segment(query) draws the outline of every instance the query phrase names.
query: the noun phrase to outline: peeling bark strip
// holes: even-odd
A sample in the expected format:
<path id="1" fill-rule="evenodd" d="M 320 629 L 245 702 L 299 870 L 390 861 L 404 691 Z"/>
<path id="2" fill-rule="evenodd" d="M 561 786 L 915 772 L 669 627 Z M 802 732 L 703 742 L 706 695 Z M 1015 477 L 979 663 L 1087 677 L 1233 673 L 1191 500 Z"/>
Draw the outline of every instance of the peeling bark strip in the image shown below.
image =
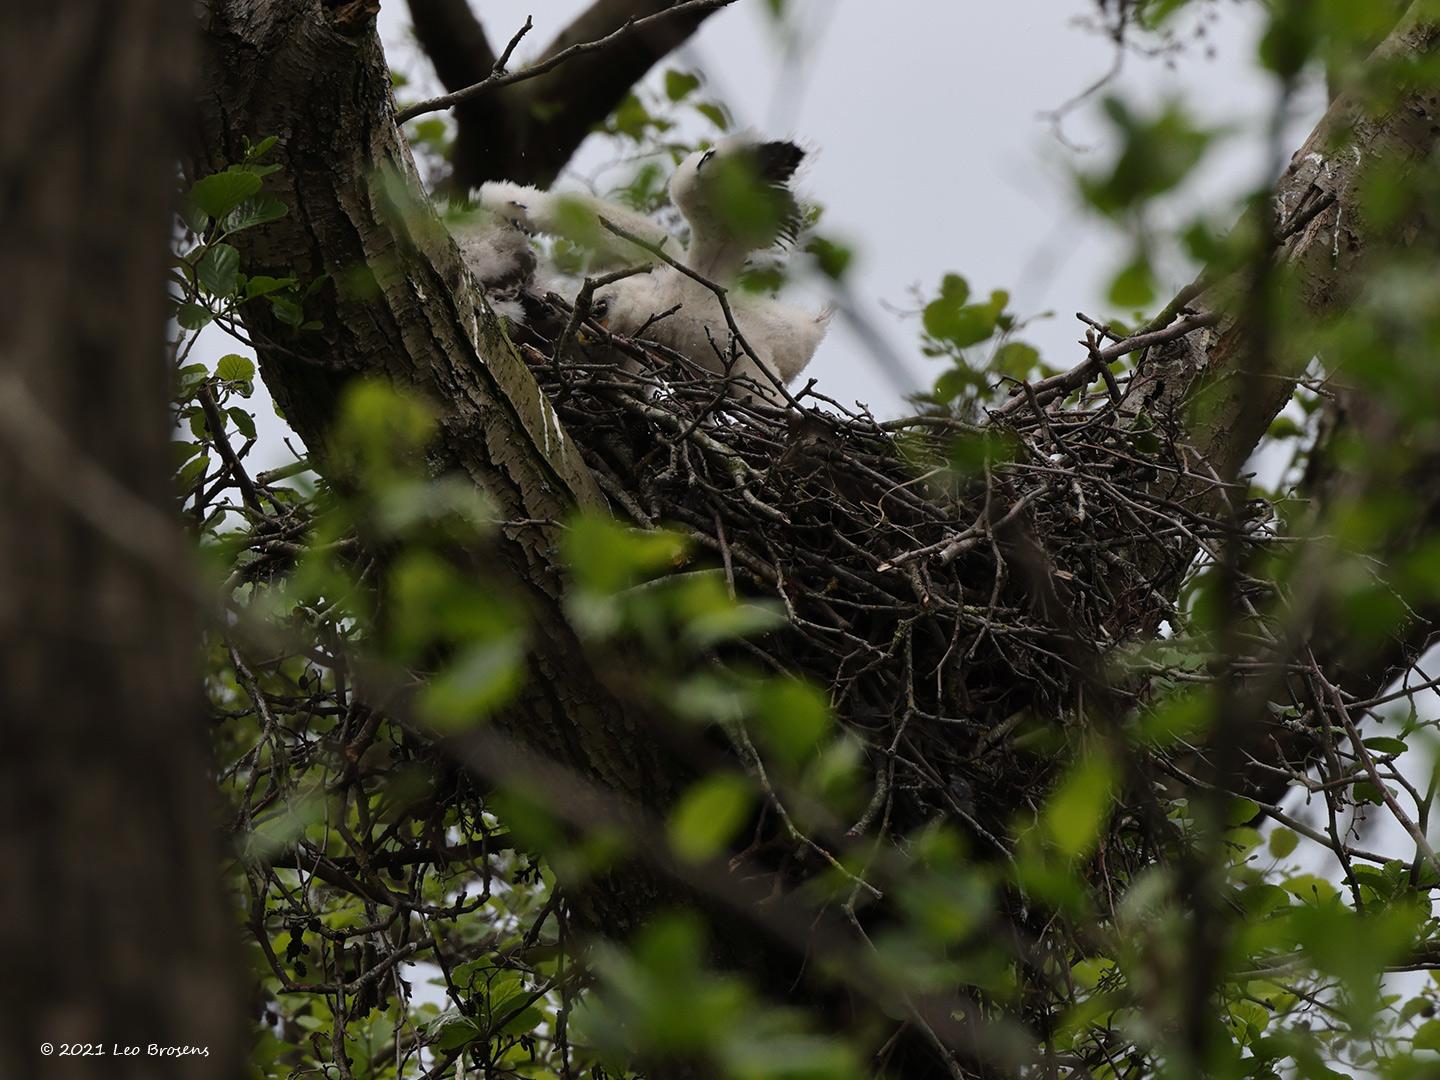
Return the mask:
<path id="1" fill-rule="evenodd" d="M 257 311 L 249 314 L 265 383 L 310 451 L 322 453 L 336 400 L 356 377 L 378 377 L 423 396 L 437 412 L 440 432 L 429 453 L 435 473 L 461 472 L 490 497 L 501 520 L 561 521 L 577 507 L 604 508 L 602 498 L 549 403 L 482 303 L 446 229 L 429 204 L 397 125 L 384 56 L 373 23 L 341 33 L 334 9 L 318 0 L 209 0 L 204 21 L 206 48 L 197 175 L 243 159 L 243 138 L 280 137 L 270 159 L 283 166 L 271 179 L 275 194 L 292 208 L 287 218 L 237 236 L 247 272 L 328 279 L 309 299 L 306 317 L 323 323 L 323 330 L 296 334 Z M 670 759 L 641 719 L 627 714 L 590 668 L 560 607 L 561 576 L 555 560 L 559 529 L 530 527 L 502 530 L 490 551 L 473 553 L 476 574 L 511 590 L 527 609 L 532 646 L 528 687 L 504 721 L 527 744 L 644 806 L 667 807 L 684 782 L 686 770 Z M 631 892 L 617 884 L 597 919 L 617 931 L 655 907 L 655 885 L 637 879 Z"/>
<path id="2" fill-rule="evenodd" d="M 185 596 L 164 582 L 155 562 L 184 567 L 180 530 L 155 527 L 172 521 L 170 387 L 164 345 L 175 126 L 189 95 L 195 30 L 187 5 L 161 0 L 20 2 L 0 5 L 6 61 L 0 68 L 0 297 L 0 404 L 8 418 L 0 427 L 0 715 L 5 751 L 0 757 L 0 945 L 6 968 L 0 1013 L 0 1077 L 247 1077 L 239 954 L 231 916 L 217 879 L 221 859 L 211 819 L 214 791 L 202 717 L 194 614 Z M 150 1045 L 207 1047 L 208 1056 L 156 1062 Z M 99 1044 L 105 1057 L 61 1056 L 61 1044 Z M 116 499 L 91 501 L 96 475 Z M 140 1046 L 135 1056 L 114 1057 L 113 1045 Z"/>

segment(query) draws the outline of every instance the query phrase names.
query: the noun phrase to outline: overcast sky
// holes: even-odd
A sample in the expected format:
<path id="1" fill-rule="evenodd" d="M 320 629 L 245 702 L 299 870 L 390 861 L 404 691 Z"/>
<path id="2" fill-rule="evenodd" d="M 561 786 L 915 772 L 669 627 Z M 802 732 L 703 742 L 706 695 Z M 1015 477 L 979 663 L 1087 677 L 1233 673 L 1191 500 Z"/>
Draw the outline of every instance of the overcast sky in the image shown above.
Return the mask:
<path id="1" fill-rule="evenodd" d="M 804 192 L 825 206 L 825 228 L 859 250 L 854 292 L 905 363 L 911 384 L 897 387 L 842 326 L 820 349 L 810 371 L 833 398 L 862 400 L 892 416 L 903 409 L 903 391 L 933 380 L 936 370 L 915 348 L 917 324 L 886 311 L 914 309 L 913 286 L 932 293 L 945 272 L 961 272 L 977 292 L 1009 288 L 1016 312 L 1027 316 L 1053 309 L 1057 317 L 1033 325 L 1025 335 L 1055 364 L 1078 362 L 1076 309 L 1103 316 L 1106 278 L 1122 263 L 1122 242 L 1076 207 L 1071 171 L 1103 162 L 1113 140 L 1093 102 L 1073 112 L 1063 128 L 1068 142 L 1093 148 L 1086 154 L 1067 149 L 1042 117 L 1094 82 L 1113 63 L 1113 46 L 1077 22 L 1095 11 L 1093 0 L 1016 0 L 1002 5 L 926 0 L 884 5 L 868 0 L 790 0 L 800 52 L 788 53 L 762 0 L 741 0 L 710 18 L 673 64 L 707 76 L 706 93 L 727 102 L 739 123 L 773 135 L 794 137 L 818 151 L 802 182 Z M 1184 202 L 1211 209 L 1225 222 L 1228 203 L 1263 176 L 1263 130 L 1274 104 L 1274 86 L 1253 62 L 1259 5 L 1222 0 L 1203 7 L 1212 17 L 1185 25 L 1187 48 L 1173 62 L 1131 56 L 1114 88 L 1143 108 L 1179 94 L 1209 123 L 1235 127 Z M 581 0 L 474 0 L 495 43 L 504 43 L 530 14 L 536 23 L 518 54 L 533 57 L 584 4 Z M 384 0 L 380 24 L 394 63 L 424 77 L 428 70 L 409 35 L 407 6 L 397 0 Z M 591 138 L 576 159 L 576 171 L 588 174 L 615 156 L 603 139 Z M 1292 144 L 1298 145 L 1320 111 L 1319 95 L 1310 94 L 1298 106 Z M 1189 268 L 1176 266 L 1162 285 L 1178 287 L 1189 281 Z"/>
<path id="2" fill-rule="evenodd" d="M 933 293 L 945 272 L 963 273 L 975 290 L 1010 289 L 1013 309 L 1025 316 L 1056 313 L 1029 326 L 1024 334 L 1057 367 L 1079 362 L 1077 310 L 1103 317 L 1105 284 L 1124 256 L 1124 240 L 1076 206 L 1071 175 L 1104 162 L 1114 143 L 1093 101 L 1069 114 L 1061 141 L 1043 116 L 1105 73 L 1115 57 L 1110 43 L 1077 24 L 1094 10 L 1092 0 L 1018 0 L 1004 5 L 921 0 L 882 6 L 870 0 L 791 0 L 800 51 L 788 52 L 760 0 L 741 0 L 710 18 L 672 65 L 705 74 L 705 95 L 725 101 L 738 122 L 769 134 L 795 137 L 817 151 L 801 182 L 806 196 L 825 205 L 825 230 L 858 250 L 852 286 L 864 314 L 881 330 L 908 373 L 900 379 L 884 371 L 844 325 L 837 326 L 809 368 L 824 392 L 842 401 L 861 400 L 885 416 L 902 412 L 904 392 L 929 383 L 938 371 L 917 349 L 917 321 L 895 313 L 915 309 L 914 288 Z M 1273 105 L 1274 87 L 1253 61 L 1259 7 L 1241 0 L 1216 0 L 1198 36 L 1193 22 L 1181 36 L 1187 47 L 1171 61 L 1131 56 L 1112 89 L 1142 108 L 1181 95 L 1207 123 L 1232 127 L 1182 201 L 1228 221 L 1228 205 L 1264 175 L 1263 130 Z M 505 42 L 530 14 L 536 24 L 517 57 L 534 56 L 584 5 L 584 0 L 476 0 L 493 42 Z M 417 81 L 410 94 L 434 87 L 430 73 L 409 33 L 407 6 L 400 0 L 383 0 L 379 24 L 394 65 Z M 263 438 L 255 458 L 261 468 L 290 460 L 264 397 L 256 401 Z M 614 149 L 592 137 L 575 160 L 576 172 L 588 176 L 614 159 Z M 1303 96 L 1286 142 L 1297 147 L 1320 109 L 1319 94 Z M 213 357 L 236 347 L 214 330 L 200 352 Z M 1168 267 L 1163 287 L 1184 285 L 1191 268 Z"/>

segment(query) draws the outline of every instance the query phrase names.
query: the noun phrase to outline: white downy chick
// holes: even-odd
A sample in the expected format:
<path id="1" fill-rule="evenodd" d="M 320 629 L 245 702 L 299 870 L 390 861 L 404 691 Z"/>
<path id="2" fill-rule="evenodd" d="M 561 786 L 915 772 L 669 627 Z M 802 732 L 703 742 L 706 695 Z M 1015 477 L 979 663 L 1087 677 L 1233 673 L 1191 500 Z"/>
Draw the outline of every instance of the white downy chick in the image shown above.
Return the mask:
<path id="1" fill-rule="evenodd" d="M 793 241 L 801 221 L 799 206 L 787 185 L 806 153 L 791 142 L 761 142 L 746 134 L 726 139 L 712 149 L 694 152 L 680 164 L 670 182 L 670 196 L 691 227 L 691 237 L 682 262 L 697 274 L 727 289 L 734 283 L 751 253 L 780 241 Z M 773 382 L 742 349 L 732 358 L 732 334 L 714 291 L 671 267 L 662 265 L 651 273 L 623 280 L 596 293 L 609 328 L 627 337 L 639 334 L 671 347 L 712 371 L 749 378 L 772 402 L 782 399 Z M 732 290 L 727 294 L 738 329 L 762 366 L 782 383 L 789 383 L 805 369 L 828 329 L 831 310 L 818 312 Z"/>
<path id="2" fill-rule="evenodd" d="M 522 295 L 534 289 L 537 258 L 528 236 L 512 222 L 482 209 L 467 216 L 451 229 L 463 259 L 485 292 L 493 310 L 518 324 L 526 320 L 521 300 Z"/>
<path id="3" fill-rule="evenodd" d="M 767 298 L 735 296 L 730 302 L 737 329 L 755 354 L 754 360 L 735 342 L 715 292 L 667 265 L 648 273 L 629 278 L 596 292 L 597 308 L 611 330 L 625 336 L 639 336 L 666 345 L 709 370 L 748 381 L 735 395 L 744 398 L 758 394 L 775 403 L 783 400 L 774 380 L 787 385 L 806 367 L 828 329 L 831 311 L 815 312 Z"/>
<path id="4" fill-rule="evenodd" d="M 480 205 L 525 232 L 562 238 L 586 250 L 590 269 L 599 270 L 645 262 L 651 257 L 646 251 L 606 230 L 599 221 L 602 217 L 651 244 L 662 245 L 671 237 L 662 226 L 650 218 L 627 207 L 581 191 L 542 191 L 534 187 L 503 181 L 492 181 L 481 186 L 478 198 Z"/>
<path id="5" fill-rule="evenodd" d="M 752 135 L 742 134 L 724 139 L 712 148 L 694 152 L 679 164 L 668 185 L 671 200 L 690 226 L 690 238 L 683 261 L 691 270 L 724 287 L 733 284 L 751 254 L 777 243 L 793 243 L 802 223 L 802 212 L 789 184 L 807 153 L 790 141 L 757 141 Z"/>

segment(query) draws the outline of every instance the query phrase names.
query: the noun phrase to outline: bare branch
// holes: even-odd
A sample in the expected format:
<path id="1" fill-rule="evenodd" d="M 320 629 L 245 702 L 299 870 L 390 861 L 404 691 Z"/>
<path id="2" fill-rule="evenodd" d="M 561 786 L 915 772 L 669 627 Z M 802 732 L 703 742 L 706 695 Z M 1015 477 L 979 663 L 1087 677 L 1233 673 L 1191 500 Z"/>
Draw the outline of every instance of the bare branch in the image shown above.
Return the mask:
<path id="1" fill-rule="evenodd" d="M 544 75 L 576 57 L 604 49 L 640 31 L 683 14 L 691 14 L 702 11 L 708 13 L 730 4 L 736 0 L 687 0 L 675 6 L 641 19 L 629 19 L 619 28 L 599 39 L 575 44 L 531 66 L 516 72 L 497 71 L 478 82 L 451 93 L 416 103 L 398 112 L 396 118 L 401 123 L 429 113 L 453 107 L 487 92 Z"/>

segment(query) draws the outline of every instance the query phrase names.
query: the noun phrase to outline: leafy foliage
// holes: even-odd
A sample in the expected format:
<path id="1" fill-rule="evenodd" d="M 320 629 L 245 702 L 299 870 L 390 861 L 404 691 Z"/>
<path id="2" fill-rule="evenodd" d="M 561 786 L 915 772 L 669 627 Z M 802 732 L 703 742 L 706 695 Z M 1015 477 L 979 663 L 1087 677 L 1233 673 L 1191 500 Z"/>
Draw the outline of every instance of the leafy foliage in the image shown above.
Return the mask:
<path id="1" fill-rule="evenodd" d="M 1433 901 L 1440 865 L 1425 836 L 1435 789 L 1433 703 L 1412 689 L 1341 690 L 1302 640 L 1316 622 L 1341 622 L 1356 665 L 1440 596 L 1433 538 L 1388 559 L 1393 539 L 1415 529 L 1434 447 L 1440 312 L 1433 251 L 1386 243 L 1384 228 L 1412 226 L 1434 179 L 1379 160 L 1358 179 L 1375 228 L 1362 296 L 1322 322 L 1270 263 L 1277 236 L 1243 227 L 1217 256 L 1221 269 L 1260 267 L 1245 329 L 1314 357 L 1298 415 L 1272 437 L 1304 445 L 1280 492 L 1207 474 L 1181 435 L 1207 388 L 1171 395 L 1151 379 L 1176 339 L 1082 364 L 1083 379 L 1057 382 L 1001 290 L 981 297 L 956 273 L 919 307 L 923 351 L 945 365 L 919 417 L 899 423 L 729 406 L 679 379 L 624 394 L 611 371 L 544 383 L 596 471 L 636 494 L 610 517 L 507 521 L 463 477 L 434 475 L 426 458 L 436 407 L 383 384 L 352 385 L 315 463 L 249 478 L 255 364 L 238 354 L 194 365 L 187 335 L 263 306 L 284 334 L 318 330 L 305 308 L 319 283 L 247 274 L 234 236 L 287 212 L 266 190 L 268 141 L 186 193 L 187 246 L 175 260 L 177 491 L 228 617 L 207 635 L 213 732 L 258 1000 L 255 1075 L 444 1076 L 709 1075 L 749 1079 L 889 1075 L 1249 1078 L 1430 1075 L 1440 1047 L 1436 981 L 1413 977 L 1440 964 Z M 506 763 L 515 743 L 493 720 L 532 685 L 530 615 L 489 558 L 501 533 L 563 550 L 565 610 L 578 645 L 689 764 L 667 804 L 639 808 L 574 776 L 545 784 Z M 1198 130 L 1178 103 L 1150 112 L 1113 99 L 1116 154 L 1077 181 L 1077 194 L 1135 242 L 1110 298 L 1126 310 L 1154 305 L 1149 205 L 1180 188 L 1220 133 Z M 1275 4 L 1260 55 L 1279 87 L 1377 29 L 1345 4 Z M 588 902 L 636 864 L 655 867 L 682 903 L 606 935 L 585 921 Z M 664 109 L 695 107 L 699 78 L 669 70 L 661 104 L 632 96 L 606 126 L 612 136 L 672 153 Z M 1316 434 L 1351 387 L 1388 417 L 1389 441 Z M 759 940 L 798 953 L 767 986 L 745 976 Z M 1174 27 L 1187 3 L 1136 4 L 1142 34 Z M 1092 352 L 1133 339 L 1125 325 L 1092 321 Z M 640 170 L 632 202 L 653 210 L 659 175 Z M 849 253 L 820 246 L 815 259 L 839 279 Z"/>

